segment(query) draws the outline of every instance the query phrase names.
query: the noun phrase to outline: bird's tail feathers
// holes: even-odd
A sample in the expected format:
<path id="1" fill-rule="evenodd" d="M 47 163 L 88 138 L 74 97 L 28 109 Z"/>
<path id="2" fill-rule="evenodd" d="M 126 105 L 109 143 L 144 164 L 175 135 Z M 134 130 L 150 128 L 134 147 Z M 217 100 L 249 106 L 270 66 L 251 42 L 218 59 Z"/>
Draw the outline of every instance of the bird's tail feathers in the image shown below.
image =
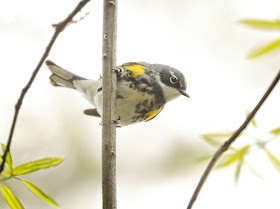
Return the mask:
<path id="1" fill-rule="evenodd" d="M 51 61 L 47 60 L 46 63 L 52 74 L 50 77 L 50 78 L 52 85 L 57 86 L 61 86 L 75 89 L 75 87 L 73 83 L 73 81 L 78 80 L 86 80 L 85 78 L 78 76 L 60 67 Z"/>

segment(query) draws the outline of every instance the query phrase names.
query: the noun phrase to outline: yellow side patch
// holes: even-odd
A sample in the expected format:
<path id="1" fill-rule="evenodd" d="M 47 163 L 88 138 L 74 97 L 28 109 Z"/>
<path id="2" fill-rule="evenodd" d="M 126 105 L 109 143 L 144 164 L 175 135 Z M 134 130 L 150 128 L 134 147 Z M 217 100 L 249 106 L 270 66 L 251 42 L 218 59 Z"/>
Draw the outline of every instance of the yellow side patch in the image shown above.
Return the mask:
<path id="1" fill-rule="evenodd" d="M 146 117 L 145 121 L 148 121 L 154 118 L 155 117 L 161 112 L 162 108 L 159 109 L 155 110 L 154 110 L 147 113 L 146 112 Z"/>
<path id="2" fill-rule="evenodd" d="M 132 65 L 123 67 L 125 68 L 125 69 L 133 73 L 131 74 L 136 78 L 137 78 L 142 75 L 144 74 L 146 68 L 142 65 L 138 64 L 134 64 Z"/>

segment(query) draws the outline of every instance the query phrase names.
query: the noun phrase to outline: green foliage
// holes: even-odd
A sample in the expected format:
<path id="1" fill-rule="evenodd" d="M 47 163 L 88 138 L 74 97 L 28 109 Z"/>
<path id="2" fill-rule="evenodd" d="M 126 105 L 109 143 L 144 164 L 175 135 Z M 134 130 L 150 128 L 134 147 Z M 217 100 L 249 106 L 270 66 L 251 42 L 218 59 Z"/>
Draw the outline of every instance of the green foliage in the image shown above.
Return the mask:
<path id="1" fill-rule="evenodd" d="M 244 163 L 244 159 L 246 154 L 248 154 L 249 150 L 251 146 L 252 145 L 247 145 L 237 150 L 232 151 L 233 153 L 228 154 L 223 157 L 222 158 L 220 162 L 217 166 L 217 168 L 222 168 L 230 166 L 234 164 L 236 164 L 236 168 L 234 178 L 236 183 L 238 182 L 240 175 L 241 169 Z"/>
<path id="2" fill-rule="evenodd" d="M 224 138 L 226 138 L 230 137 L 233 133 L 234 132 L 225 132 L 223 133 L 209 133 L 202 135 L 203 139 L 208 143 L 214 146 L 221 146 L 224 141 Z"/>
<path id="3" fill-rule="evenodd" d="M 245 20 L 241 20 L 240 23 L 252 28 L 264 30 L 276 30 L 280 32 L 280 21 L 278 20 L 271 20 L 251 19 L 243 19 Z M 255 50 L 251 52 L 248 56 L 249 59 L 254 58 L 256 58 L 273 51 L 278 50 L 280 49 L 280 38 L 277 39 L 273 41 L 271 41 L 267 44 L 265 44 L 256 48 Z"/>
<path id="4" fill-rule="evenodd" d="M 265 151 L 270 161 L 276 169 L 280 172 L 280 160 L 266 148 L 266 145 L 279 136 L 280 136 L 280 126 L 271 130 L 267 134 L 272 137 L 265 142 L 260 142 L 258 138 L 255 138 L 255 143 L 247 144 L 239 148 L 231 146 L 227 152 L 222 156 L 216 166 L 216 168 L 225 168 L 231 166 L 236 166 L 235 171 L 234 178 L 236 183 L 238 182 L 242 168 L 245 164 L 247 167 L 246 160 L 246 156 L 249 154 L 252 147 L 255 146 Z M 234 132 L 230 130 L 229 132 L 217 133 L 208 133 L 202 135 L 203 140 L 212 146 L 216 147 L 220 147 Z M 258 127 L 255 118 L 250 123 L 254 128 Z M 207 156 L 202 156 L 199 161 L 207 160 L 211 158 L 208 154 Z M 243 133 L 240 137 L 247 135 L 247 133 Z"/>
<path id="5" fill-rule="evenodd" d="M 235 183 L 238 183 L 239 177 L 240 177 L 241 169 L 243 165 L 243 160 L 239 160 L 241 161 L 238 161 L 235 173 L 234 177 Z"/>
<path id="6" fill-rule="evenodd" d="M 16 175 L 16 176 L 25 174 L 36 171 L 37 170 L 45 168 L 48 168 L 52 166 L 55 166 L 61 163 L 64 159 L 64 157 L 48 157 L 50 158 L 46 158 L 30 162 L 20 165 L 13 169 L 13 174 Z"/>
<path id="7" fill-rule="evenodd" d="M 29 181 L 25 179 L 20 178 L 20 176 L 29 173 L 42 169 L 52 167 L 50 166 L 55 166 L 61 163 L 64 159 L 64 157 L 50 157 L 37 160 L 30 162 L 25 163 L 21 165 L 15 167 L 14 168 L 11 153 L 10 155 L 10 151 L 7 156 L 7 159 L 5 165 L 8 169 L 3 171 L 0 176 L 1 191 L 7 203 L 10 207 L 12 209 L 19 209 L 24 208 L 16 196 L 12 191 L 11 189 L 4 185 L 2 184 L 6 181 L 10 179 L 16 179 L 24 183 L 24 185 L 36 195 L 43 200 L 48 203 L 57 207 L 59 207 L 59 206 L 52 198 L 47 195 L 38 187 Z M 2 144 L 2 150 L 4 153 L 5 149 L 5 145 Z M 0 155 L 0 159 L 2 163 L 2 156 Z"/>
<path id="8" fill-rule="evenodd" d="M 57 207 L 59 207 L 59 206 L 53 199 L 48 196 L 40 189 L 35 185 L 30 182 L 26 180 L 22 180 L 24 179 L 20 180 L 36 195 L 42 199 L 46 202 L 47 202 Z"/>
<path id="9" fill-rule="evenodd" d="M 14 194 L 11 189 L 10 189 L 6 186 L 2 185 L 1 188 L 2 193 L 6 201 L 10 207 L 12 209 L 24 209 L 23 205 L 21 203 L 18 199 Z"/>
<path id="10" fill-rule="evenodd" d="M 254 19 L 242 19 L 244 20 L 240 20 L 240 23 L 245 25 L 256 29 L 267 30 L 280 30 L 280 21 L 278 20 L 270 20 Z"/>
<path id="11" fill-rule="evenodd" d="M 264 149 L 269 159 L 276 169 L 280 172 L 280 162 L 278 158 L 268 150 L 266 149 Z"/>
<path id="12" fill-rule="evenodd" d="M 255 118 L 252 118 L 250 122 L 251 125 L 255 128 L 259 127 L 258 126 L 256 121 Z M 247 111 L 246 113 L 246 117 L 248 117 L 249 116 L 251 112 Z"/>
<path id="13" fill-rule="evenodd" d="M 227 167 L 228 166 L 233 165 L 231 164 L 238 162 L 236 163 L 243 162 L 244 158 L 244 157 L 248 152 L 250 148 L 250 145 L 247 145 L 237 150 L 231 151 L 231 153 L 226 155 L 222 158 L 217 166 L 219 168 Z"/>
<path id="14" fill-rule="evenodd" d="M 278 128 L 275 128 L 271 130 L 270 131 L 269 133 L 276 136 L 280 135 L 280 127 L 276 127 Z"/>
<path id="15" fill-rule="evenodd" d="M 280 39 L 277 39 L 273 41 L 258 47 L 250 53 L 250 54 L 246 57 L 250 59 L 255 58 L 268 53 L 269 52 L 276 50 L 279 50 L 280 48 Z"/>
<path id="16" fill-rule="evenodd" d="M 9 167 L 11 170 L 12 168 L 12 158 L 10 152 L 8 152 L 6 159 L 5 165 Z M 2 152 L 4 153 L 6 148 L 7 147 L 3 144 L 1 144 L 2 148 Z M 2 161 L 2 155 L 1 157 L 1 163 Z"/>

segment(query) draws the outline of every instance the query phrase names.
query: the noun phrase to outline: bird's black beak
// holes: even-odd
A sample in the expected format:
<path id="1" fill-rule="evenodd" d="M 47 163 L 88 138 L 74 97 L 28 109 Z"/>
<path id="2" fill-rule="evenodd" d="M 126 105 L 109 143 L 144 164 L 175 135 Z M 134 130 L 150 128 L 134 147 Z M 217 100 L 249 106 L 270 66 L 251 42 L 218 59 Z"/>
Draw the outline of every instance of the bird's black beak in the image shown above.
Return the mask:
<path id="1" fill-rule="evenodd" d="M 183 96 L 190 97 L 184 90 L 179 89 L 179 91 Z"/>

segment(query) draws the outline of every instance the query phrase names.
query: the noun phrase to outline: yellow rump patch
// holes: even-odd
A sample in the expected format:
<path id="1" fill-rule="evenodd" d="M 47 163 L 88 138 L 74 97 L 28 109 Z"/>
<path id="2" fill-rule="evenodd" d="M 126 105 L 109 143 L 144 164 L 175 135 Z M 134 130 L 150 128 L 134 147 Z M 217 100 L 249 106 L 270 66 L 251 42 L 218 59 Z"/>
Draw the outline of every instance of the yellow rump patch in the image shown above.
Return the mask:
<path id="1" fill-rule="evenodd" d="M 159 109 L 155 110 L 154 110 L 147 113 L 146 112 L 146 117 L 145 121 L 148 121 L 154 118 L 155 117 L 161 112 L 162 108 Z"/>
<path id="2" fill-rule="evenodd" d="M 125 66 L 124 68 L 132 73 L 132 75 L 136 78 L 137 78 L 142 75 L 144 74 L 146 68 L 142 65 L 138 64 L 132 64 L 134 65 Z"/>

